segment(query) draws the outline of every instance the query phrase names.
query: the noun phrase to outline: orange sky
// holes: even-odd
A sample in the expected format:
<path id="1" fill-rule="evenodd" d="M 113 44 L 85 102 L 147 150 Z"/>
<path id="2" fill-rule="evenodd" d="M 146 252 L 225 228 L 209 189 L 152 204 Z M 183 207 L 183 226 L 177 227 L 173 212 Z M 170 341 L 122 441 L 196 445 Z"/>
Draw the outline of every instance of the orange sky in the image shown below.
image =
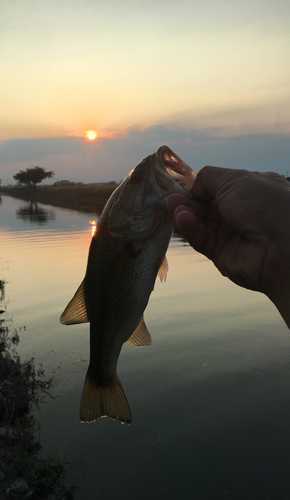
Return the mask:
<path id="1" fill-rule="evenodd" d="M 20 169 L 38 165 L 55 172 L 55 178 L 87 182 L 113 180 L 121 180 L 140 160 L 165 143 L 196 170 L 208 163 L 259 170 L 273 170 L 286 173 L 289 169 L 290 101 L 290 4 L 288 0 L 244 0 L 209 0 L 205 2 L 194 0 L 131 0 L 121 1 L 77 0 L 15 0 L 1 5 L 1 67 L 0 178 L 4 184 L 13 182 L 13 175 Z M 90 130 L 96 131 L 99 137 L 94 141 L 87 141 L 85 133 Z"/>
<path id="2" fill-rule="evenodd" d="M 173 123 L 201 128 L 213 126 L 227 128 L 229 133 L 239 133 L 240 129 L 270 131 L 274 125 L 282 133 L 290 133 L 290 32 L 289 28 L 290 2 L 279 0 L 275 2 L 264 0 L 239 2 L 222 0 L 218 2 L 211 0 L 205 3 L 186 0 L 179 2 L 168 1 L 138 0 L 122 3 L 112 0 L 105 2 L 70 0 L 60 2 L 53 0 L 43 2 L 22 0 L 17 0 L 2 6 L 1 105 L 0 139 L 50 137 L 82 135 L 85 130 L 93 129 L 104 133 L 133 126 L 144 127 L 151 125 Z"/>

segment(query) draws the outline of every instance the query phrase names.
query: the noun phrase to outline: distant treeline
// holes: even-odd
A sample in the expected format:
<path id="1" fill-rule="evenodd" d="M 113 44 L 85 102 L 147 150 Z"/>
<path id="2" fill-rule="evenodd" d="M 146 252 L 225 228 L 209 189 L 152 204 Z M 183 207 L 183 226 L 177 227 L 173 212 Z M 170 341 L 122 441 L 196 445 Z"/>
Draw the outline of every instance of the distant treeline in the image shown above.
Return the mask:
<path id="1" fill-rule="evenodd" d="M 50 186 L 42 187 L 38 187 L 32 195 L 28 194 L 26 187 L 2 187 L 0 193 L 7 194 L 18 198 L 37 201 L 46 204 L 80 210 L 87 212 L 93 212 L 100 213 L 112 193 L 119 184 L 108 183 L 95 186 L 86 185 L 69 187 L 56 187 Z"/>

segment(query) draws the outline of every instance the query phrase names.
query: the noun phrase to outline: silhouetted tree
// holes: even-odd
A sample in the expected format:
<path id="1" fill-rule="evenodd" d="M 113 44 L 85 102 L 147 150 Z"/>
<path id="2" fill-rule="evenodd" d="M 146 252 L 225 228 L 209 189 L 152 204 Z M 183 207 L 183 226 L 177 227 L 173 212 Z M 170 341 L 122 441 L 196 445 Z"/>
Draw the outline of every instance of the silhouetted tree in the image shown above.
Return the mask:
<path id="1" fill-rule="evenodd" d="M 25 171 L 21 170 L 16 174 L 12 177 L 20 184 L 23 184 L 28 186 L 29 190 L 33 190 L 34 191 L 36 187 L 36 184 L 41 183 L 44 179 L 53 177 L 54 173 L 53 171 L 46 171 L 44 168 L 37 166 L 29 168 L 28 167 Z"/>

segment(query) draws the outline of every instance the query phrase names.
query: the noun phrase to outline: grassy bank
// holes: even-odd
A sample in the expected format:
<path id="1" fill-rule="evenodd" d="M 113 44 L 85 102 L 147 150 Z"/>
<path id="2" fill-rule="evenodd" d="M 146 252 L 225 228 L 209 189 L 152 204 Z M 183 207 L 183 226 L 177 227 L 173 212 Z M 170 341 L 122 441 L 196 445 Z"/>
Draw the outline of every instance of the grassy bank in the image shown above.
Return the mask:
<path id="1" fill-rule="evenodd" d="M 51 396 L 50 391 L 55 384 L 52 378 L 46 380 L 42 365 L 35 366 L 33 358 L 23 361 L 19 357 L 16 348 L 19 342 L 19 336 L 10 319 L 6 319 L 5 281 L 0 279 L 0 496 L 1 500 L 17 500 L 23 498 L 34 500 L 44 500 L 54 498 L 58 500 L 72 500 L 75 486 L 68 487 L 65 483 L 67 464 L 65 460 L 58 457 L 57 453 L 52 453 L 46 457 L 39 456 L 38 451 L 41 447 L 39 440 L 39 424 L 33 416 L 33 409 L 44 403 L 47 396 Z"/>
<path id="2" fill-rule="evenodd" d="M 26 187 L 15 187 L 3 188 L 2 186 L 0 193 L 9 195 L 26 200 L 34 200 L 46 204 L 50 204 L 54 206 L 64 207 L 79 210 L 86 212 L 94 212 L 99 213 L 103 208 L 105 204 L 117 186 L 117 184 L 103 184 L 98 186 L 87 186 L 65 187 L 37 187 L 33 194 L 29 193 L 28 192 Z"/>

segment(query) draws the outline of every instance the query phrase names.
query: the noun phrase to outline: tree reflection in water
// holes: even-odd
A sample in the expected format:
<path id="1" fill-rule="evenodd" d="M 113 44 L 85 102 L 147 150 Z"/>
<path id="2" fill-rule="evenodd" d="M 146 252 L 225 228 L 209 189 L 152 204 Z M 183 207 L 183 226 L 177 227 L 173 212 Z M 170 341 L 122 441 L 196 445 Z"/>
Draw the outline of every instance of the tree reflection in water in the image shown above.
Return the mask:
<path id="1" fill-rule="evenodd" d="M 26 222 L 35 223 L 41 225 L 45 224 L 49 221 L 55 219 L 55 214 L 54 210 L 48 209 L 43 208 L 38 205 L 37 201 L 31 200 L 24 205 L 19 207 L 16 211 L 16 217 Z"/>

